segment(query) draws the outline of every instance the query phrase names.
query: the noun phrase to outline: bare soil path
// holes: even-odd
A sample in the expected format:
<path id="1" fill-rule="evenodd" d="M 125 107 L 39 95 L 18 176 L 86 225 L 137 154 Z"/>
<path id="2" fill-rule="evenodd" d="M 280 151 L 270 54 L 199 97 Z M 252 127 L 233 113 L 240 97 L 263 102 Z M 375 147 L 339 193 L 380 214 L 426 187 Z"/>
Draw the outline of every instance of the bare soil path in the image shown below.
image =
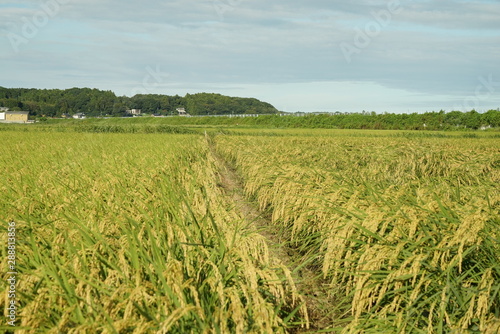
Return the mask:
<path id="1" fill-rule="evenodd" d="M 321 271 L 317 268 L 307 267 L 307 260 L 293 249 L 286 245 L 286 239 L 272 223 L 269 214 L 259 210 L 258 204 L 247 199 L 244 194 L 244 184 L 234 167 L 218 154 L 211 138 L 207 138 L 211 152 L 218 166 L 219 176 L 219 184 L 234 203 L 235 209 L 248 223 L 253 225 L 259 233 L 265 237 L 271 255 L 279 260 L 289 268 L 299 293 L 303 296 L 306 302 L 310 321 L 310 329 L 292 329 L 289 333 L 313 333 L 333 327 L 334 323 L 333 304 L 336 300 L 332 295 L 329 283 L 322 278 Z"/>

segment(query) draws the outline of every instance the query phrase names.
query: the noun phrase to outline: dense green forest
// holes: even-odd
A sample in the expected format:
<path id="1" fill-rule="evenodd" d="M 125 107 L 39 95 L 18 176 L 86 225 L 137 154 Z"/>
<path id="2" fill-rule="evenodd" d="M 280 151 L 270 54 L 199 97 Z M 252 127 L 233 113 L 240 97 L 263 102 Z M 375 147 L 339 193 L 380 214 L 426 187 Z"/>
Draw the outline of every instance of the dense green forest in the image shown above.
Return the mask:
<path id="1" fill-rule="evenodd" d="M 184 107 L 192 115 L 252 114 L 270 114 L 279 112 L 271 104 L 260 101 L 254 98 L 247 98 L 231 97 L 209 93 L 188 94 L 184 97 L 177 95 L 173 96 L 153 94 L 141 95 L 136 95 L 132 97 L 116 96 L 113 92 L 87 88 L 73 88 L 64 90 L 56 89 L 35 89 L 15 88 L 11 89 L 0 87 L 0 107 L 7 107 L 13 110 L 20 110 L 29 111 L 31 116 L 40 117 L 59 117 L 64 114 L 84 113 L 88 116 L 125 116 L 128 109 L 141 109 L 143 113 L 167 115 L 176 114 L 176 108 Z"/>

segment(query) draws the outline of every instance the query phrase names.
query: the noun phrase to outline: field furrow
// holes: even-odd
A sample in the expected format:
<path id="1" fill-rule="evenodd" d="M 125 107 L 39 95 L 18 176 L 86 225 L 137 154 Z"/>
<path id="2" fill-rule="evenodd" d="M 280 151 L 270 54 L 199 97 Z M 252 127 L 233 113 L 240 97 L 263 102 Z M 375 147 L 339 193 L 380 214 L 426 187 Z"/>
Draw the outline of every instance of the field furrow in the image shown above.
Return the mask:
<path id="1" fill-rule="evenodd" d="M 111 122 L 105 126 L 90 122 L 65 126 L 3 127 L 0 133 L 0 166 L 5 170 L 0 180 L 0 236 L 7 242 L 0 250 L 3 277 L 0 283 L 0 305 L 7 320 L 15 305 L 16 333 L 377 333 L 500 333 L 500 141 L 487 133 L 477 136 L 413 133 L 313 130 L 207 129 L 208 135 L 201 129 L 164 126 L 130 126 Z M 3 321 L 0 331 L 12 332 L 12 327 Z"/>
<path id="2" fill-rule="evenodd" d="M 344 332 L 440 333 L 444 330 L 493 332 L 499 328 L 500 296 L 500 191 L 499 146 L 496 140 L 480 139 L 465 142 L 459 139 L 410 140 L 402 138 L 301 137 L 237 136 L 221 135 L 216 138 L 218 152 L 234 165 L 243 178 L 246 195 L 260 204 L 261 210 L 270 210 L 273 224 L 282 230 L 291 244 L 307 259 L 315 261 L 331 284 L 331 291 L 344 297 L 345 306 L 339 305 L 339 317 L 333 326 Z M 349 309 L 350 316 L 341 316 L 344 309 Z"/>
<path id="3" fill-rule="evenodd" d="M 181 333 L 282 332 L 305 311 L 286 267 L 273 261 L 264 238 L 244 225 L 244 221 L 234 210 L 217 185 L 216 166 L 201 135 L 42 133 L 24 133 L 8 132 L 1 134 L 0 162 L 6 173 L 0 181 L 2 240 L 6 240 L 8 222 L 16 222 L 17 262 L 18 333 Z M 2 269 L 7 267 L 7 249 L 2 247 Z M 7 281 L 1 280 L 0 293 L 6 295 Z M 0 298 L 0 307 L 6 311 L 8 298 Z M 295 309 L 297 316 L 286 318 Z M 10 328 L 2 323 L 2 331 Z"/>

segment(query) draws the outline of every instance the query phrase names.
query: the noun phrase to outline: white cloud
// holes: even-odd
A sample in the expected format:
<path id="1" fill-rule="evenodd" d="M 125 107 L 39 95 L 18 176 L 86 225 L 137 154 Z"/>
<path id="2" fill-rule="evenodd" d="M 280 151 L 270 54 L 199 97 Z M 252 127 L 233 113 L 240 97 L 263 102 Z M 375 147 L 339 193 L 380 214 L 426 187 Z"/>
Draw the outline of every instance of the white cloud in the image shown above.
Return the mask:
<path id="1" fill-rule="evenodd" d="M 60 87 L 86 86 L 109 89 L 126 94 L 141 83 L 149 68 L 161 68 L 167 80 L 153 88 L 169 95 L 174 87 L 213 87 L 233 85 L 235 91 L 244 86 L 247 93 L 262 94 L 270 102 L 282 100 L 282 89 L 293 86 L 295 96 L 301 95 L 302 107 L 327 108 L 333 99 L 326 93 L 317 94 L 318 87 L 334 87 L 335 82 L 342 86 L 346 82 L 369 83 L 361 93 L 382 111 L 392 105 L 391 89 L 398 89 L 408 104 L 422 108 L 428 101 L 439 109 L 450 100 L 459 99 L 473 91 L 480 76 L 493 75 L 500 78 L 497 62 L 500 51 L 500 3 L 488 1 L 400 1 L 400 10 L 390 16 L 390 22 L 372 33 L 348 64 L 339 46 L 342 42 L 356 46 L 366 27 L 377 23 L 374 12 L 386 11 L 395 0 L 350 2 L 337 0 L 288 1 L 238 0 L 178 0 L 172 1 L 64 0 L 59 12 L 31 38 L 18 45 L 19 52 L 15 53 L 7 36 L 13 33 L 22 36 L 23 25 L 48 1 L 23 1 L 19 4 L 0 3 L 1 86 Z M 346 85 L 351 92 L 335 97 L 347 109 L 350 100 L 354 109 L 358 108 L 357 85 Z M 491 95 L 488 102 L 497 103 Z M 300 103 L 291 96 L 288 100 Z"/>

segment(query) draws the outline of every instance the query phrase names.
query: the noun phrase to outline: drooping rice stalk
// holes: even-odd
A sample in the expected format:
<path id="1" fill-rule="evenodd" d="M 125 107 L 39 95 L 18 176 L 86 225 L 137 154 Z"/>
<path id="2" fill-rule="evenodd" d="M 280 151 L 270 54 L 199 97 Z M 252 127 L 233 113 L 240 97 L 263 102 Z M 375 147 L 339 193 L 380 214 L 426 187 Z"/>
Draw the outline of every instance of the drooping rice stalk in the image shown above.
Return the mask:
<path id="1" fill-rule="evenodd" d="M 274 223 L 288 233 L 290 241 L 306 256 L 319 256 L 324 276 L 330 278 L 333 288 L 341 287 L 350 300 L 351 316 L 339 322 L 339 330 L 350 332 L 444 333 L 454 330 L 492 332 L 499 328 L 500 300 L 500 190 L 500 146 L 494 139 L 478 139 L 467 142 L 456 139 L 433 138 L 411 141 L 404 138 L 372 138 L 284 136 L 279 138 L 260 136 L 221 136 L 217 137 L 218 151 L 235 164 L 245 181 L 245 189 L 248 196 L 257 200 L 262 208 L 270 209 Z"/>
<path id="2" fill-rule="evenodd" d="M 261 255 L 269 253 L 261 236 L 242 226 L 242 219 L 229 209 L 231 205 L 217 186 L 216 168 L 201 135 L 51 133 L 35 132 L 22 133 L 10 132 L 0 134 L 4 143 L 0 149 L 0 164 L 5 172 L 0 182 L 1 235 L 5 235 L 7 222 L 15 221 L 18 229 L 19 313 L 18 333 L 176 333 L 285 332 L 288 325 L 283 319 L 297 308 L 305 312 L 286 268 L 275 259 Z M 1 256 L 2 269 L 6 266 L 6 251 L 2 247 Z M 5 313 L 7 298 L 0 298 L 0 305 Z M 6 281 L 0 282 L 0 293 L 4 293 Z"/>

